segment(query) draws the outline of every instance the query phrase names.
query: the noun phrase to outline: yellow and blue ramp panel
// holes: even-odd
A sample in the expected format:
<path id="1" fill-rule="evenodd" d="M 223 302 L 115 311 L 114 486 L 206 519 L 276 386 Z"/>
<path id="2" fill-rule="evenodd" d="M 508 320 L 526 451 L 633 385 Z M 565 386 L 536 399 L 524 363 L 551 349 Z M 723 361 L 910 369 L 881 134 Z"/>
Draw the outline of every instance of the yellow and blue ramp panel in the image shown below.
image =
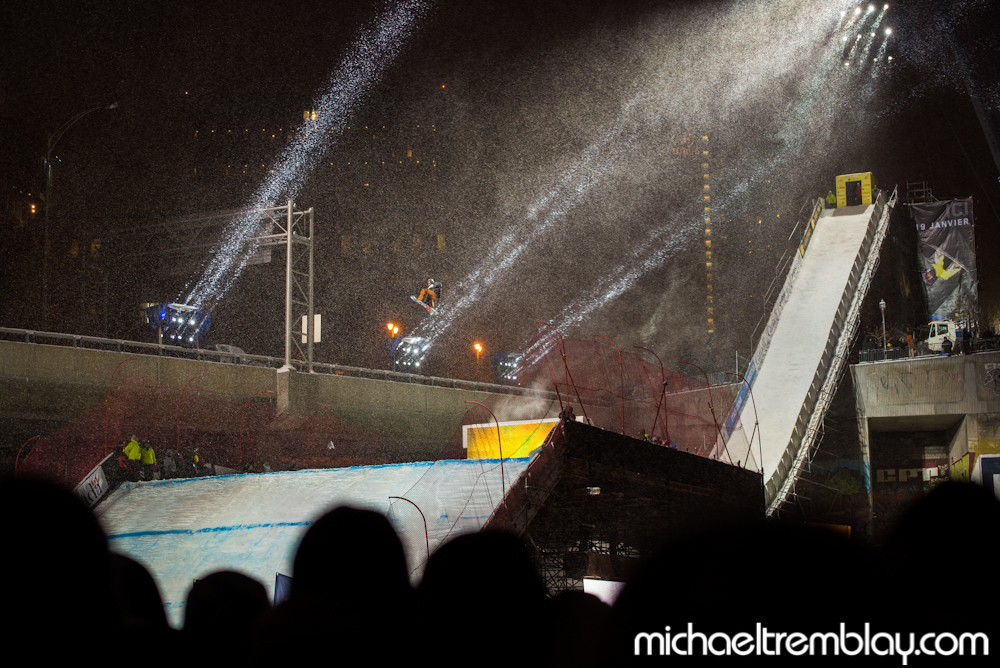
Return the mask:
<path id="1" fill-rule="evenodd" d="M 543 444 L 559 420 L 557 417 L 537 420 L 499 422 L 499 431 L 497 422 L 463 425 L 463 447 L 466 451 L 466 459 L 493 459 L 500 458 L 502 445 L 502 457 L 507 458 L 526 457 L 535 449 Z"/>

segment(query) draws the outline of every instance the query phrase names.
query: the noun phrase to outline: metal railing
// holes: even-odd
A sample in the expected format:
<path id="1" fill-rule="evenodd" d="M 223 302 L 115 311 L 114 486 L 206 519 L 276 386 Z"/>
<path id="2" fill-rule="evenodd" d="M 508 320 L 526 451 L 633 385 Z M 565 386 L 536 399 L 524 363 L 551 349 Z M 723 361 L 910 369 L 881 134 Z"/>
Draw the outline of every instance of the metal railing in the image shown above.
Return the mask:
<path id="1" fill-rule="evenodd" d="M 39 345 L 52 345 L 111 352 L 178 358 L 208 362 L 238 364 L 278 369 L 284 366 L 284 359 L 229 351 L 220 351 L 174 346 L 162 344 L 61 333 L 11 328 L 0 328 L 0 340 L 10 340 Z M 313 362 L 312 373 L 371 379 L 448 388 L 523 396 L 536 396 L 555 400 L 555 392 L 524 387 L 438 377 L 394 371 L 325 363 Z M 297 371 L 309 373 L 308 361 L 292 359 L 291 365 Z"/>
<path id="2" fill-rule="evenodd" d="M 764 299 L 765 311 L 751 335 L 750 341 L 753 352 L 751 360 L 759 369 L 768 350 L 771 338 L 775 330 L 804 256 L 804 250 L 813 231 L 812 222 L 817 221 L 823 211 L 824 202 L 823 198 L 815 198 L 810 221 L 805 226 L 799 244 L 793 249 L 790 258 L 783 255 L 776 268 L 776 273 Z M 755 345 L 752 340 L 766 318 L 766 325 Z M 777 281 L 784 272 L 785 278 L 780 291 L 774 292 Z M 773 294 L 773 303 L 768 306 Z"/>
<path id="3" fill-rule="evenodd" d="M 910 357 L 909 348 L 891 348 L 885 349 L 880 348 L 860 351 L 858 355 L 858 363 L 867 363 L 901 359 Z"/>

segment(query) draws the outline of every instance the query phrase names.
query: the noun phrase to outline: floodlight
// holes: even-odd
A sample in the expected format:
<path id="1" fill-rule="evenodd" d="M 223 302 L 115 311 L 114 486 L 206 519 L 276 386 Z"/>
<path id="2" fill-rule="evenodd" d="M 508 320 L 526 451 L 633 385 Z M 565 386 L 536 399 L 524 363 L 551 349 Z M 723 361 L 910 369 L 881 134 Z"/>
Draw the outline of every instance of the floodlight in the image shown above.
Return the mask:
<path id="1" fill-rule="evenodd" d="M 210 326 L 211 316 L 206 315 L 200 307 L 176 303 L 152 304 L 145 309 L 146 318 L 152 333 L 160 343 L 167 339 L 180 345 L 191 346 L 205 337 Z"/>
<path id="2" fill-rule="evenodd" d="M 493 367 L 496 381 L 501 384 L 515 384 L 519 374 L 522 361 L 524 357 L 523 353 L 511 352 L 497 352 L 490 355 L 490 362 Z"/>
<path id="3" fill-rule="evenodd" d="M 886 28 L 885 33 L 887 36 L 891 34 L 892 32 L 891 28 Z"/>

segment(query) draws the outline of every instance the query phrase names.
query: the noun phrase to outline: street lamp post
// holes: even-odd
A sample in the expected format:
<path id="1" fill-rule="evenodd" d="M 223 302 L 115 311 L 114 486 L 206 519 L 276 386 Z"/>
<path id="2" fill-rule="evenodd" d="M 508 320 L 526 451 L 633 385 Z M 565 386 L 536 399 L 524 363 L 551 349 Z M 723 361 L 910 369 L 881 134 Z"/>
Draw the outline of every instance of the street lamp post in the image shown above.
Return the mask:
<path id="1" fill-rule="evenodd" d="M 66 131 L 79 120 L 90 113 L 103 109 L 111 110 L 119 107 L 116 101 L 110 105 L 94 107 L 78 114 L 63 125 L 54 133 L 48 137 L 45 161 L 45 197 L 42 283 L 43 281 L 42 310 L 42 330 L 47 329 L 48 305 L 48 279 L 49 243 L 49 215 L 52 185 L 52 152 L 56 144 Z"/>
<path id="2" fill-rule="evenodd" d="M 883 342 L 883 360 L 885 360 L 887 355 L 886 326 L 885 325 L 885 311 L 886 303 L 883 298 L 879 304 L 880 309 L 882 318 Z"/>
<path id="3" fill-rule="evenodd" d="M 387 324 L 387 328 L 390 338 L 389 348 L 390 358 L 390 371 L 396 371 L 396 352 L 399 343 L 397 339 L 399 327 L 391 322 Z"/>

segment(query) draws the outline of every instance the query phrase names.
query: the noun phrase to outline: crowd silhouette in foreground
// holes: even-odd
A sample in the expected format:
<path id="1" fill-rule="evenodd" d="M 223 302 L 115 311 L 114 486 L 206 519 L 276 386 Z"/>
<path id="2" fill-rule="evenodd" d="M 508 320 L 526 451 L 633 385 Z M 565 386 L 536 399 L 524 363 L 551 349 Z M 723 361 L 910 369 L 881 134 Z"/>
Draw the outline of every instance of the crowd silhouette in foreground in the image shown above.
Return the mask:
<path id="1" fill-rule="evenodd" d="M 137 666 L 181 666 L 386 665 L 610 666 L 634 658 L 636 633 L 693 627 L 705 633 L 751 631 L 758 622 L 780 632 L 838 631 L 840 624 L 871 623 L 873 631 L 992 632 L 995 595 L 991 584 L 1000 519 L 993 494 L 975 485 L 944 484 L 912 505 L 882 549 L 873 550 L 826 531 L 772 522 L 714 528 L 671 540 L 641 564 L 612 607 L 581 591 L 548 598 L 524 543 L 508 533 L 487 532 L 458 536 L 434 552 L 417 587 L 411 586 L 403 548 L 389 521 L 377 512 L 341 507 L 324 514 L 305 534 L 294 559 L 292 590 L 287 600 L 272 608 L 263 584 L 237 572 L 215 572 L 196 581 L 188 594 L 182 631 L 170 628 L 153 576 L 135 560 L 111 552 L 99 522 L 73 493 L 43 481 L 17 479 L 2 481 L 6 532 L 2 562 L 9 585 L 2 643 L 11 665 L 102 664 L 125 661 Z M 700 656 L 646 657 L 647 661 L 704 662 Z M 886 665 L 900 665 L 898 657 L 867 657 Z M 718 657 L 718 661 L 749 661 L 752 657 Z"/>

